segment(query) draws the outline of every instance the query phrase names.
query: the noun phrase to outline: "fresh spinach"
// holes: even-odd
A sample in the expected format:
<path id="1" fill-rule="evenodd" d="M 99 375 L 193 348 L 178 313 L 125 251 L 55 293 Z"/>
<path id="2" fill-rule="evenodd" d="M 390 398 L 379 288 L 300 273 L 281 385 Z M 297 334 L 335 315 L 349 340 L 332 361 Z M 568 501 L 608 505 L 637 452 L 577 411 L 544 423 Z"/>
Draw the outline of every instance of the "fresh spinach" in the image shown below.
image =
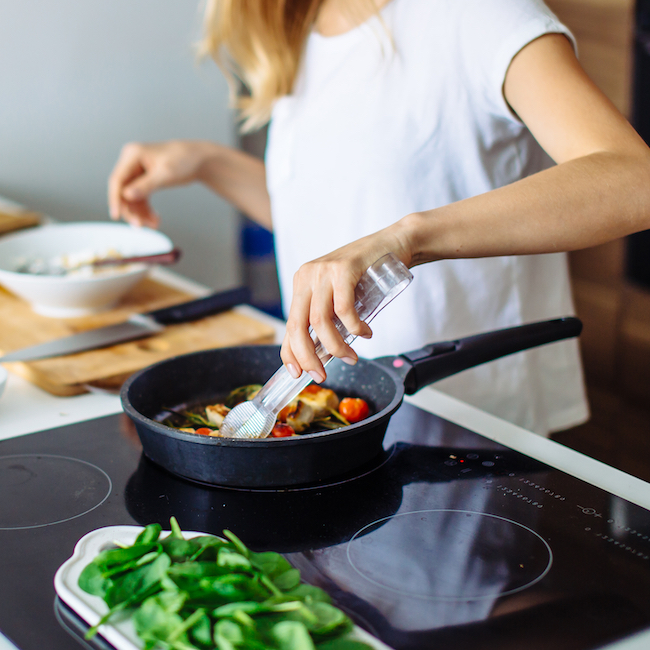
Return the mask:
<path id="1" fill-rule="evenodd" d="M 224 537 L 205 535 L 186 540 L 176 520 L 172 516 L 169 536 L 161 539 L 162 528 L 158 523 L 145 527 L 132 545 L 103 551 L 83 569 L 78 584 L 86 593 L 101 597 L 109 607 L 109 611 L 85 636 L 90 639 L 100 627 L 118 615 L 130 615 L 145 650 L 371 650 L 369 645 L 347 638 L 353 624 L 344 613 L 333 605 L 327 593 L 317 587 L 300 583 L 300 573 L 280 554 L 272 552 L 253 553 L 231 531 L 224 531 Z"/>

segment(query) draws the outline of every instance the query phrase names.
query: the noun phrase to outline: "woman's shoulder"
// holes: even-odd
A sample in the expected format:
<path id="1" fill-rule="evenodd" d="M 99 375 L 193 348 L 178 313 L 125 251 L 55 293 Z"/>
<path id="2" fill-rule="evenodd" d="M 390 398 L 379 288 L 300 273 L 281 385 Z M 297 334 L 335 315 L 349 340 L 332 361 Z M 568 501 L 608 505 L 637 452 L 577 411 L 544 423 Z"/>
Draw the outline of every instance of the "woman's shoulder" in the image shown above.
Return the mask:
<path id="1" fill-rule="evenodd" d="M 547 32 L 568 31 L 542 0 L 392 0 L 385 7 L 384 19 L 398 49 L 424 58 L 444 56 L 445 62 L 456 61 L 460 65 L 478 70 L 493 68 L 495 60 L 512 56 L 529 41 Z"/>
<path id="2" fill-rule="evenodd" d="M 423 28 L 431 27 L 435 24 L 442 24 L 449 28 L 477 25 L 485 30 L 499 24 L 509 26 L 540 18 L 556 19 L 554 14 L 542 0 L 452 0 L 391 0 L 385 8 L 386 16 L 398 23 L 409 21 Z"/>

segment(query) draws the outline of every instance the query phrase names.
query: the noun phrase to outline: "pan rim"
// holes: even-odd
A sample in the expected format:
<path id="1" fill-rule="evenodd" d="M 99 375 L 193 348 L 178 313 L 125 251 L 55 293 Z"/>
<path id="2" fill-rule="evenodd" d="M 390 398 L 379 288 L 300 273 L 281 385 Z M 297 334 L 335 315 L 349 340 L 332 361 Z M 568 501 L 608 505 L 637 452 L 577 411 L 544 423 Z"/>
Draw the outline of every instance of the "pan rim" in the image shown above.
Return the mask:
<path id="1" fill-rule="evenodd" d="M 403 381 L 390 367 L 373 359 L 359 358 L 359 362 L 372 365 L 387 375 L 392 381 L 395 387 L 395 392 L 389 404 L 369 417 L 357 423 L 331 430 L 327 430 L 283 438 L 260 438 L 250 439 L 228 438 L 185 432 L 163 424 L 141 413 L 132 405 L 129 394 L 130 389 L 139 378 L 161 366 L 175 362 L 180 359 L 231 350 L 256 349 L 280 349 L 280 345 L 235 346 L 196 351 L 164 359 L 140 370 L 129 377 L 123 385 L 120 394 L 120 399 L 124 412 L 136 423 L 167 437 L 198 444 L 219 447 L 257 447 L 266 445 L 279 446 L 288 446 L 303 445 L 309 442 L 323 442 L 330 439 L 333 435 L 344 437 L 355 435 L 358 429 L 372 425 L 390 418 L 403 402 L 405 391 Z"/>

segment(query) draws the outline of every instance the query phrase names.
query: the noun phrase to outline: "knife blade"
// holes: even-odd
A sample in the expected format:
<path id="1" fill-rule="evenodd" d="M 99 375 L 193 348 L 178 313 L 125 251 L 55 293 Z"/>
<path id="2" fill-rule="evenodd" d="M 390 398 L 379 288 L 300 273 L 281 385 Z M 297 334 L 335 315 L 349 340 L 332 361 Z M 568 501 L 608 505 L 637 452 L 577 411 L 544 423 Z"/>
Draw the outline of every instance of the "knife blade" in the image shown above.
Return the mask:
<path id="1" fill-rule="evenodd" d="M 105 347 L 119 343 L 146 337 L 161 332 L 166 326 L 179 323 L 188 322 L 223 311 L 250 301 L 250 290 L 244 287 L 215 293 L 203 298 L 140 314 L 133 314 L 124 322 L 94 329 L 18 350 L 0 357 L 0 362 L 31 361 L 58 356 L 62 356 L 93 349 Z"/>

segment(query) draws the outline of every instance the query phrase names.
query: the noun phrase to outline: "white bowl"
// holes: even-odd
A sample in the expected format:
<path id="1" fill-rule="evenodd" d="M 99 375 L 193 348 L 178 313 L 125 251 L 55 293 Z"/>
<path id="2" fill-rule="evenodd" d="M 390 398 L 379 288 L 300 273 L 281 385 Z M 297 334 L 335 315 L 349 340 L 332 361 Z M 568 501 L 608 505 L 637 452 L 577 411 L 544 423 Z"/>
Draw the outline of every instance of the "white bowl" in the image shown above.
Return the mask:
<path id="1" fill-rule="evenodd" d="M 171 240 L 160 232 L 150 229 L 133 227 L 123 223 L 103 222 L 75 222 L 73 223 L 50 224 L 0 238 L 0 284 L 17 296 L 27 301 L 36 313 L 53 317 L 74 317 L 105 310 L 115 305 L 130 289 L 147 275 L 152 266 L 142 263 L 103 269 L 97 273 L 86 275 L 41 275 L 22 273 L 16 271 L 26 260 L 51 260 L 61 255 L 74 255 L 85 252 L 93 252 L 98 255 L 106 255 L 110 251 L 116 251 L 123 257 L 169 252 L 173 247 Z"/>

